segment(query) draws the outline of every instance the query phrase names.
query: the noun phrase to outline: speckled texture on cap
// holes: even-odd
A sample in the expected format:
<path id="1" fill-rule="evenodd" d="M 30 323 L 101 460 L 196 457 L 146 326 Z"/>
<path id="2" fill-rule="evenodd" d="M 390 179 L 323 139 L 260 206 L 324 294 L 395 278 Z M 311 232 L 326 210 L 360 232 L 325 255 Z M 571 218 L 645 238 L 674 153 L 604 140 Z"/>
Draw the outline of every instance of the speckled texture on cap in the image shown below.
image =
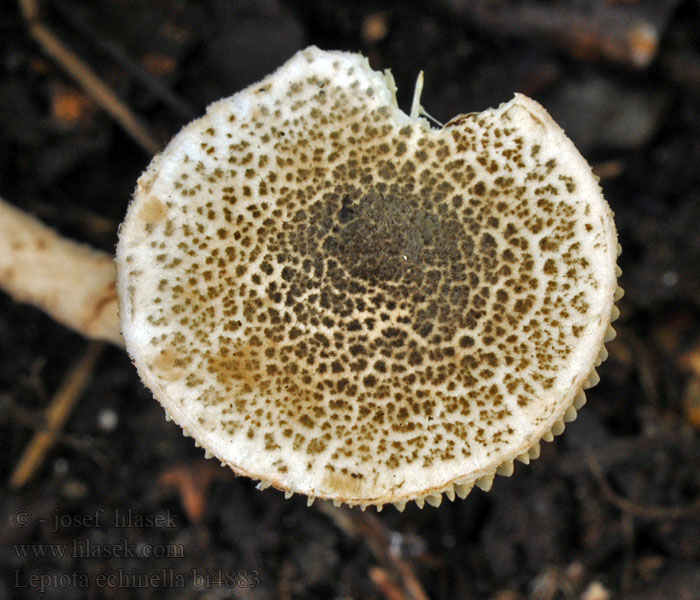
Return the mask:
<path id="1" fill-rule="evenodd" d="M 539 104 L 521 95 L 493 110 L 457 117 L 438 130 L 421 118 L 413 120 L 396 106 L 391 76 L 372 71 L 363 56 L 308 48 L 259 83 L 210 106 L 205 116 L 184 128 L 142 175 L 120 235 L 117 255 L 123 336 L 141 377 L 174 420 L 205 449 L 238 472 L 288 491 L 360 505 L 425 501 L 438 504 L 441 492 L 463 495 L 475 484 L 488 488 L 495 472 L 510 474 L 513 459 L 536 455 L 539 441 L 555 435 L 583 402 L 581 389 L 594 382 L 611 318 L 616 287 L 616 235 L 611 213 L 586 162 Z"/>

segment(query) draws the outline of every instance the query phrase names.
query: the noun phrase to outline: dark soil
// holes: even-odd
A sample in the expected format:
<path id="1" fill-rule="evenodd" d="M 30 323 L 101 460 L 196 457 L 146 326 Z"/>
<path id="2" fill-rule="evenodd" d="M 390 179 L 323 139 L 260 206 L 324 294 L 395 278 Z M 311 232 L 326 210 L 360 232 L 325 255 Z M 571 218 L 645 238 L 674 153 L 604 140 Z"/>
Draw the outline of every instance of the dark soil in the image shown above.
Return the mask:
<path id="1" fill-rule="evenodd" d="M 516 90 L 533 96 L 548 108 L 600 174 L 605 194 L 615 212 L 621 240 L 624 296 L 616 341 L 579 418 L 530 467 L 517 466 L 512 478 L 497 478 L 490 494 L 475 490 L 467 499 L 421 510 L 337 511 L 273 491 L 257 492 L 254 483 L 208 462 L 144 389 L 124 352 L 108 347 L 64 430 L 31 481 L 18 491 L 0 483 L 0 598 L 422 598 L 438 598 L 543 599 L 700 599 L 700 4 L 695 0 L 492 0 L 430 0 L 418 8 L 378 1 L 176 0 L 42 0 L 42 20 L 142 117 L 162 145 L 210 102 L 259 79 L 307 44 L 364 52 L 376 69 L 391 68 L 398 84 L 400 105 L 408 110 L 416 73 L 426 70 L 423 106 L 440 122 L 508 100 Z M 18 7 L 5 1 L 0 10 L 0 195 L 68 235 L 111 252 L 136 179 L 151 159 L 31 38 Z M 88 342 L 39 313 L 0 294 L 0 478 L 6 483 L 33 434 L 42 427 L 43 409 Z M 136 76 L 133 65 L 171 93 L 159 96 Z"/>

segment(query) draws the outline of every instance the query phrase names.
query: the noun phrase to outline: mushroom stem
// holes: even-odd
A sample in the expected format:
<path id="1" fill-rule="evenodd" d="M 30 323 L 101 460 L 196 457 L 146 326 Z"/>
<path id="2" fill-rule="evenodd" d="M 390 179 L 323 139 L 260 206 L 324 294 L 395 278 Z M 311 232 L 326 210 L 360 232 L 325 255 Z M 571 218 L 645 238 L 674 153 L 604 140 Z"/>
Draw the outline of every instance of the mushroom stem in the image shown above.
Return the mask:
<path id="1" fill-rule="evenodd" d="M 6 291 L 16 301 L 29 303 L 43 310 L 56 320 L 89 338 L 107 341 L 123 347 L 119 325 L 115 287 L 116 270 L 112 257 L 108 254 L 64 238 L 35 218 L 12 206 L 0 198 L 0 288 Z"/>

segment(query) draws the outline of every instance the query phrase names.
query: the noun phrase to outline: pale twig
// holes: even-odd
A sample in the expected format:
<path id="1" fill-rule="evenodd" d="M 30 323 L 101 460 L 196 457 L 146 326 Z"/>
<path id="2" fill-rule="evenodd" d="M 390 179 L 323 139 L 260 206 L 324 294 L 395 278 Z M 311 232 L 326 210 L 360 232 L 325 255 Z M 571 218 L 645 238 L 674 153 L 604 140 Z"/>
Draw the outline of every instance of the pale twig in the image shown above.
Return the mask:
<path id="1" fill-rule="evenodd" d="M 64 425 L 90 379 L 99 358 L 104 348 L 104 344 L 99 342 L 92 342 L 64 378 L 45 411 L 45 428 L 35 433 L 15 468 L 9 481 L 9 486 L 13 489 L 17 489 L 23 486 L 32 476 L 41 465 L 48 451 L 54 443 L 57 433 Z"/>
<path id="2" fill-rule="evenodd" d="M 150 154 L 156 154 L 161 149 L 161 145 L 150 132 L 147 126 L 120 100 L 115 92 L 83 61 L 58 38 L 48 27 L 39 20 L 36 0 L 19 0 L 20 7 L 23 15 L 27 22 L 30 34 L 38 42 L 45 52 L 60 64 L 83 90 L 89 94 L 100 106 L 118 122 L 137 144 Z"/>
<path id="3" fill-rule="evenodd" d="M 373 567 L 369 569 L 369 574 L 372 581 L 377 588 L 387 600 L 406 600 L 406 595 L 399 585 L 395 582 L 388 571 L 380 567 Z"/>

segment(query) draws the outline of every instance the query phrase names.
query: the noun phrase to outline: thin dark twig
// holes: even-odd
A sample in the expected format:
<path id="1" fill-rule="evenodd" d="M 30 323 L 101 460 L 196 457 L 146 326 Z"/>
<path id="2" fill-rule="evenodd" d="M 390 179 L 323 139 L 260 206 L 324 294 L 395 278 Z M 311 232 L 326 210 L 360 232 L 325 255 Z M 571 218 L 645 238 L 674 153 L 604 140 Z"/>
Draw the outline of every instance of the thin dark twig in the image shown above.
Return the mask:
<path id="1" fill-rule="evenodd" d="M 700 516 L 700 498 L 687 505 L 671 507 L 666 507 L 654 505 L 646 505 L 637 503 L 619 495 L 610 485 L 600 464 L 593 454 L 589 452 L 586 457 L 590 471 L 596 480 L 603 495 L 608 502 L 623 512 L 643 520 L 650 521 L 676 520 L 689 517 Z"/>
<path id="2" fill-rule="evenodd" d="M 166 85 L 159 81 L 132 59 L 118 43 L 108 38 L 102 32 L 96 32 L 84 17 L 73 7 L 68 5 L 64 2 L 53 3 L 66 20 L 88 38 L 93 45 L 110 57 L 123 69 L 138 81 L 180 117 L 186 120 L 191 120 L 197 116 L 197 111 L 188 103 L 174 92 Z"/>
<path id="3" fill-rule="evenodd" d="M 623 593 L 629 592 L 632 587 L 634 577 L 635 565 L 635 545 L 636 537 L 634 516 L 628 512 L 624 512 L 622 520 L 622 528 L 624 543 L 623 565 L 620 586 Z"/>
<path id="4" fill-rule="evenodd" d="M 632 331 L 628 331 L 624 329 L 624 339 L 628 341 L 634 356 L 634 365 L 638 374 L 643 393 L 647 399 L 647 404 L 658 410 L 659 404 L 659 396 L 658 392 L 659 386 L 659 376 L 657 366 L 658 361 L 654 361 L 649 350 L 643 341 Z M 618 336 L 620 335 L 619 331 L 623 328 L 618 326 Z"/>
<path id="5" fill-rule="evenodd" d="M 36 431 L 20 458 L 13 471 L 9 481 L 10 488 L 17 489 L 23 486 L 32 476 L 43 463 L 45 457 L 56 440 L 56 436 L 66 422 L 90 380 L 99 359 L 105 347 L 104 342 L 91 342 L 80 357 L 66 374 L 46 409 L 44 414 L 45 427 Z"/>
<path id="6" fill-rule="evenodd" d="M 643 435 L 628 436 L 617 438 L 595 447 L 597 460 L 602 469 L 607 469 L 641 454 L 676 447 L 677 441 L 663 435 Z M 576 476 L 589 470 L 589 462 L 586 454 L 577 449 L 569 451 L 563 454 L 557 465 L 562 474 L 569 476 Z"/>
<path id="7" fill-rule="evenodd" d="M 395 580 L 399 583 L 405 600 L 429 600 L 410 564 L 397 556 L 390 550 L 390 542 L 388 532 L 380 519 L 369 513 L 346 507 L 334 507 L 328 502 L 321 502 L 316 504 L 321 511 L 332 519 L 338 528 L 351 537 L 359 537 L 364 539 L 373 555 L 382 566 L 383 570 L 373 572 L 374 583 L 384 585 L 385 580 L 383 571 L 393 574 Z M 390 589 L 396 591 L 395 586 L 384 586 L 383 591 Z"/>
<path id="8" fill-rule="evenodd" d="M 56 442 L 68 447 L 77 452 L 85 455 L 102 468 L 106 469 L 110 465 L 105 452 L 102 448 L 104 440 L 94 436 L 83 434 L 79 435 L 67 433 L 56 428 L 50 429 L 47 425 L 44 415 L 19 405 L 7 395 L 0 395 L 0 407 L 2 411 L 0 415 L 0 423 L 7 422 L 34 430 L 35 434 L 43 432 L 53 435 Z"/>
<path id="9" fill-rule="evenodd" d="M 143 148 L 148 154 L 155 154 L 161 150 L 161 144 L 153 135 L 145 123 L 134 114 L 131 110 L 101 78 L 79 57 L 50 30 L 37 16 L 38 12 L 36 0 L 18 0 L 23 15 L 27 23 L 29 32 L 47 54 L 53 58 L 74 80 L 80 87 L 94 99 L 97 104 L 117 121 L 139 146 Z"/>

